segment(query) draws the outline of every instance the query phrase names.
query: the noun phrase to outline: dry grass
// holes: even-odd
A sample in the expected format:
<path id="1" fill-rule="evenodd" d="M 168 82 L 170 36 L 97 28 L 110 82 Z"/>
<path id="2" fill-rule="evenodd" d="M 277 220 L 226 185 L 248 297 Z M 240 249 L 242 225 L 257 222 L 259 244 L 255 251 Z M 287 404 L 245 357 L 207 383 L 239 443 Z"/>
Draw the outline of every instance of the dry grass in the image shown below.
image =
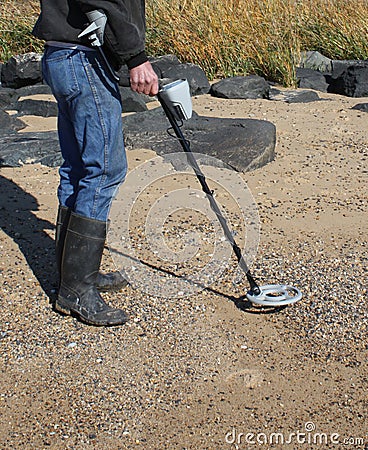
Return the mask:
<path id="1" fill-rule="evenodd" d="M 181 3 L 176 0 L 157 1 L 151 0 L 147 8 L 148 24 L 148 45 L 152 54 L 172 53 L 180 55 L 183 60 L 201 65 L 210 78 L 220 76 L 253 73 L 259 73 L 270 79 L 285 79 L 287 83 L 292 82 L 294 74 L 294 54 L 299 51 L 298 44 L 289 6 L 289 2 L 276 1 L 226 0 L 187 0 Z"/>
<path id="2" fill-rule="evenodd" d="M 0 61 L 7 61 L 12 55 L 35 51 L 42 51 L 43 43 L 32 37 L 30 32 L 38 15 L 39 7 L 39 2 L 34 0 L 1 0 L 0 9 Z"/>
<path id="3" fill-rule="evenodd" d="M 295 69 L 301 50 L 316 50 L 333 59 L 368 59 L 368 0 L 181 0 L 147 0 L 147 42 L 148 52 L 153 55 L 174 53 L 184 62 L 191 62 L 201 66 L 209 78 L 255 73 L 288 86 L 295 84 Z M 13 54 L 42 49 L 42 44 L 29 35 L 38 12 L 38 1 L 3 0 L 0 9 L 0 60 L 6 60 Z"/>
<path id="4" fill-rule="evenodd" d="M 239 74 L 258 73 L 269 79 L 288 85 L 295 84 L 295 65 L 299 60 L 300 50 L 317 50 L 329 57 L 336 59 L 368 59 L 368 0 L 313 0 L 307 1 L 297 0 L 150 0 L 147 4 L 148 30 L 148 45 L 152 54 L 174 53 L 181 56 L 184 61 L 189 61 L 201 65 L 209 77 L 229 76 Z"/>

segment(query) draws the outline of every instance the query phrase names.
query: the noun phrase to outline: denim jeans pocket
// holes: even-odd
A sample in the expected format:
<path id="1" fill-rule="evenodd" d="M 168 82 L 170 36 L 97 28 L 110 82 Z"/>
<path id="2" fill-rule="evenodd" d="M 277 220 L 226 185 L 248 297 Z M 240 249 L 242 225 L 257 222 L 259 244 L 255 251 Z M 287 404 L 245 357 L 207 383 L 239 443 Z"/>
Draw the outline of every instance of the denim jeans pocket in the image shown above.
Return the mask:
<path id="1" fill-rule="evenodd" d="M 71 100 L 80 93 L 80 88 L 77 77 L 74 58 L 79 57 L 73 51 L 64 49 L 54 50 L 46 51 L 43 60 L 43 75 L 47 83 L 51 88 L 56 99 L 67 101 Z"/>

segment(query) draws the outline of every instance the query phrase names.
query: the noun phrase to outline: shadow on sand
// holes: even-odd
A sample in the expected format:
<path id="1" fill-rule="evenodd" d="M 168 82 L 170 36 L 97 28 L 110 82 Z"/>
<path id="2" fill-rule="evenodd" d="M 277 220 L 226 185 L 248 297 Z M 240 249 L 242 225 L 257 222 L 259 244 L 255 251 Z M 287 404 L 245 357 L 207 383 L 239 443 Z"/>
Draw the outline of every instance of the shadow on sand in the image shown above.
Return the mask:
<path id="1" fill-rule="evenodd" d="M 54 225 L 46 220 L 40 219 L 33 213 L 39 210 L 39 205 L 35 197 L 27 192 L 14 182 L 0 175 L 0 227 L 18 246 L 39 283 L 41 287 L 52 303 L 57 283 L 57 277 L 55 261 L 54 241 L 45 230 L 54 230 Z M 19 271 L 23 270 L 20 265 Z"/>

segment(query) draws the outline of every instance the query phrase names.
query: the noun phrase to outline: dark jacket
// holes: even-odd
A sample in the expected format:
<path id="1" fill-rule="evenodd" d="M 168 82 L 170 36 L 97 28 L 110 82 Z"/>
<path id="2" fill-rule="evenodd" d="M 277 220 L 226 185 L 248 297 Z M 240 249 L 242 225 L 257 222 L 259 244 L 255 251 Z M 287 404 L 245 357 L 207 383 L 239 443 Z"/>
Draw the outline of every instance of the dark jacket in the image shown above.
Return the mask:
<path id="1" fill-rule="evenodd" d="M 88 21 L 84 13 L 97 9 L 104 11 L 107 17 L 104 40 L 104 49 L 112 65 L 117 68 L 126 63 L 130 69 L 137 66 L 148 60 L 145 53 L 145 7 L 144 0 L 40 0 L 41 6 L 41 13 L 33 29 L 33 34 L 40 39 L 47 41 L 58 41 L 88 45 L 88 41 L 78 38 L 79 33 L 87 27 Z"/>

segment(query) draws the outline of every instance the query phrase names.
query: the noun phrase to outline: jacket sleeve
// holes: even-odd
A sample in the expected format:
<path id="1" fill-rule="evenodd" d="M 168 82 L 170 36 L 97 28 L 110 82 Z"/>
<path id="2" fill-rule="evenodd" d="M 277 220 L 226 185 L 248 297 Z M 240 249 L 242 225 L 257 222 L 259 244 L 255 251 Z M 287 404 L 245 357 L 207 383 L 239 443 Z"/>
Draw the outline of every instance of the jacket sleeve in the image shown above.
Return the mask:
<path id="1" fill-rule="evenodd" d="M 148 60 L 145 51 L 145 7 L 144 0 L 76 0 L 76 2 L 84 13 L 97 9 L 104 11 L 107 17 L 107 24 L 105 30 L 105 41 L 104 46 L 109 58 L 115 67 L 119 67 L 123 64 L 127 64 L 129 69 L 135 67 Z"/>

